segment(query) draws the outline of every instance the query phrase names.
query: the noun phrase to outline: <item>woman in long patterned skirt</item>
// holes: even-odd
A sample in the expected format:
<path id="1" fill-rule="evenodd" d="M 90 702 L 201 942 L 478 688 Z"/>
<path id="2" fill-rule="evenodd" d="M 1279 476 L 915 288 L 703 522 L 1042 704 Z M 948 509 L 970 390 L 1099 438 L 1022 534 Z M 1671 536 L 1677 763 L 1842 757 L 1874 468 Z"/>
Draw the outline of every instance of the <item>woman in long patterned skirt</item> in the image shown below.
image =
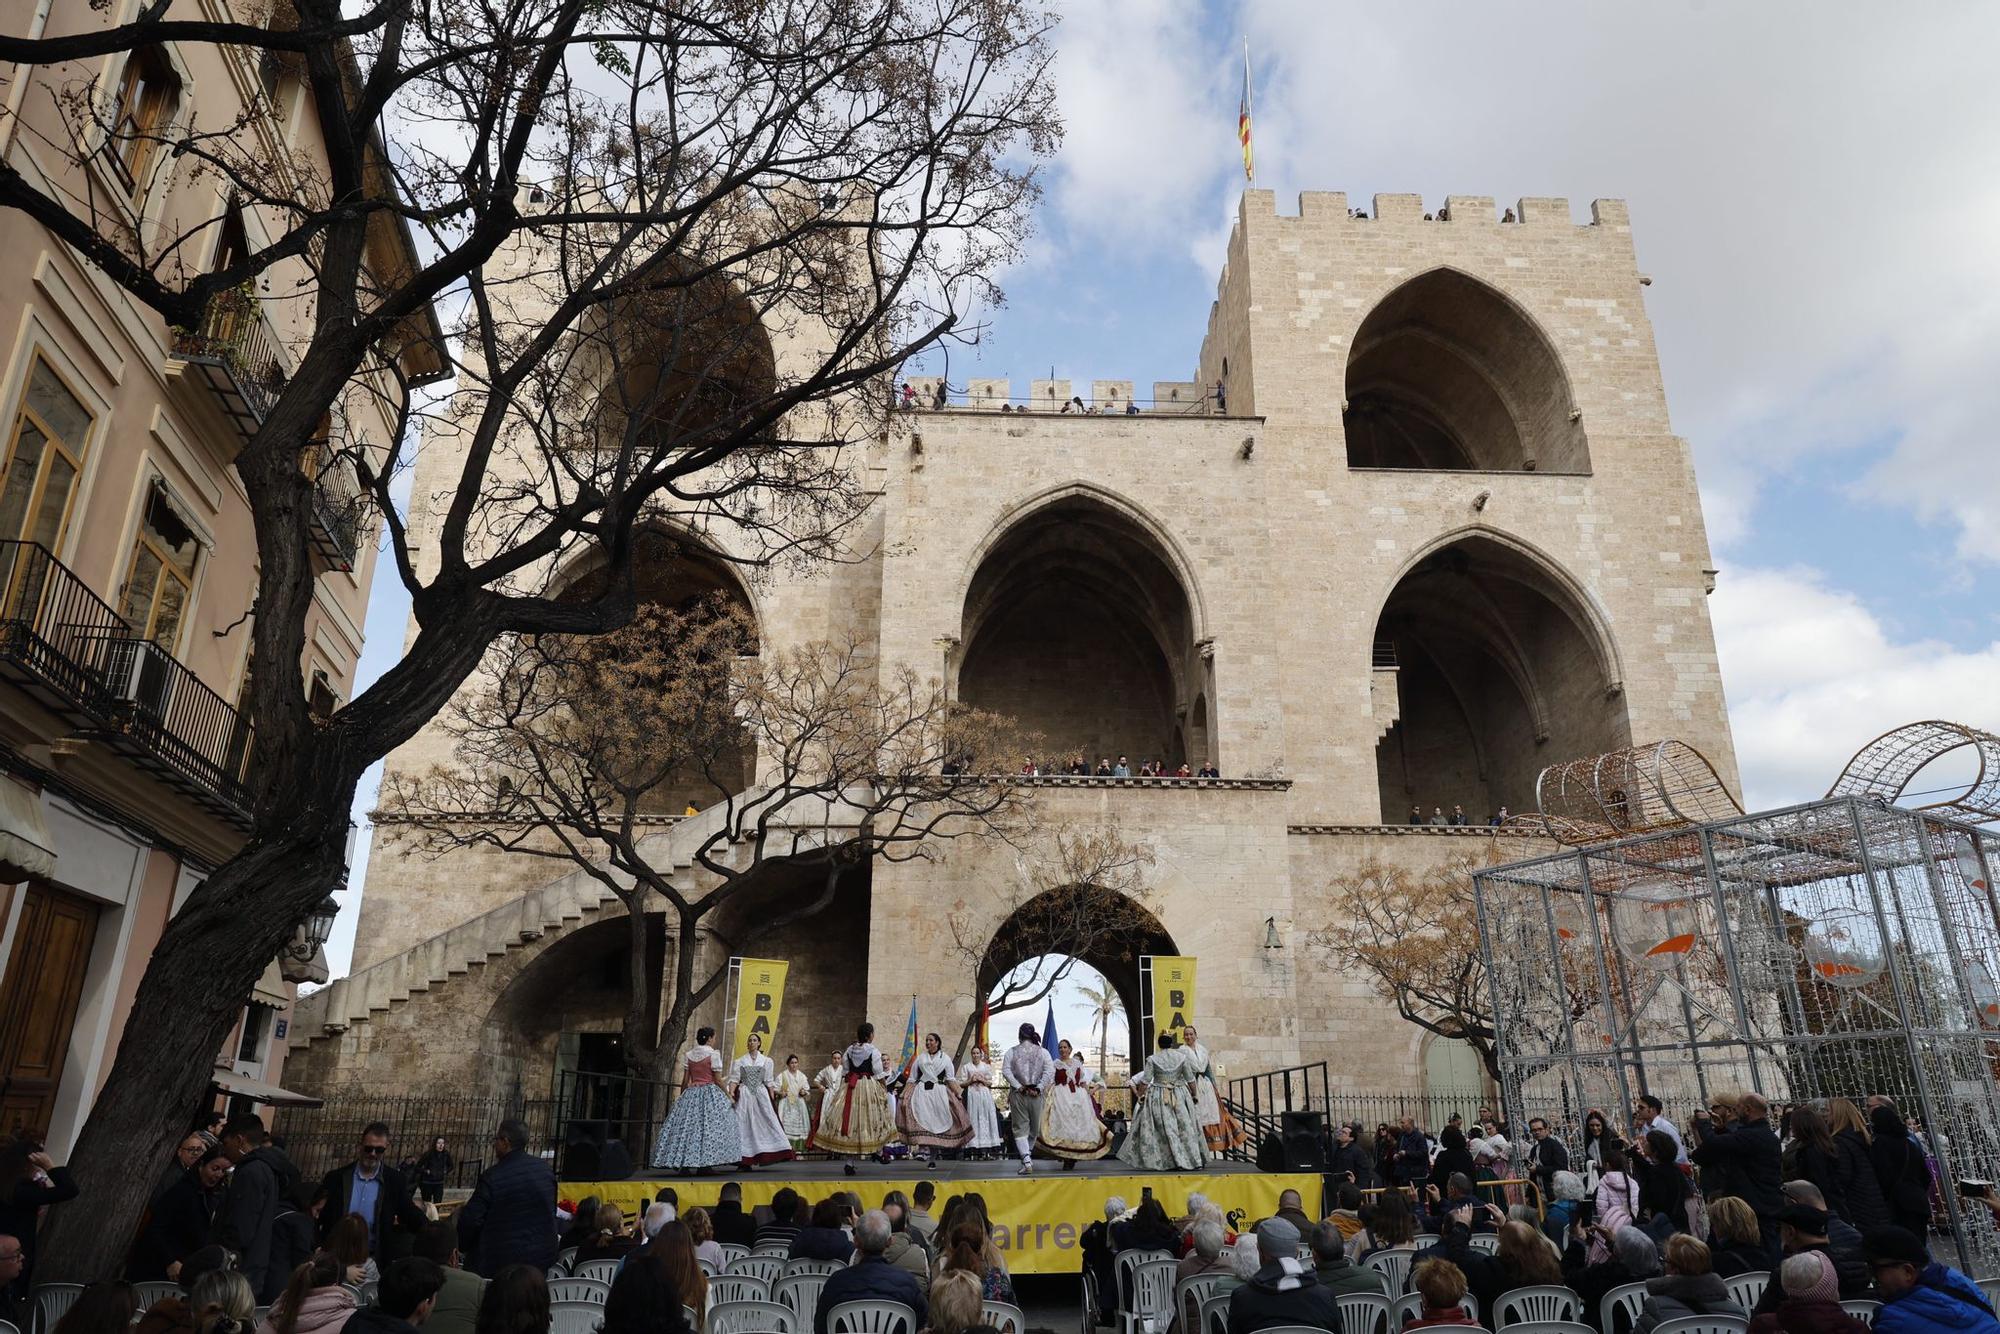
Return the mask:
<path id="1" fill-rule="evenodd" d="M 819 1148 L 818 1139 L 819 1127 L 826 1122 L 828 1110 L 832 1107 L 837 1091 L 842 1087 L 841 1062 L 841 1052 L 835 1051 L 829 1055 L 828 1063 L 817 1072 L 814 1078 L 816 1092 L 811 1101 L 814 1112 L 813 1147 Z"/>
<path id="2" fill-rule="evenodd" d="M 724 1068 L 721 1053 L 709 1044 L 715 1033 L 714 1027 L 704 1026 L 698 1030 L 696 1045 L 688 1050 L 684 1059 L 685 1078 L 683 1089 L 659 1133 L 650 1159 L 653 1167 L 706 1172 L 709 1168 L 738 1165 L 742 1156 L 736 1113 L 719 1082 Z"/>
<path id="3" fill-rule="evenodd" d="M 1061 1041 L 1052 1084 L 1047 1094 L 1039 1145 L 1050 1155 L 1064 1161 L 1066 1171 L 1077 1161 L 1095 1160 L 1109 1153 L 1109 1136 L 1101 1120 L 1090 1089 L 1097 1080 L 1067 1039 Z"/>
<path id="4" fill-rule="evenodd" d="M 812 1133 L 812 1110 L 808 1098 L 812 1085 L 801 1069 L 797 1054 L 788 1056 L 785 1069 L 778 1074 L 776 1088 L 778 1095 L 778 1116 L 787 1138 L 795 1152 L 803 1152 Z"/>
<path id="5" fill-rule="evenodd" d="M 964 1094 L 964 1103 L 971 1132 L 969 1146 L 975 1157 L 996 1157 L 1003 1144 L 998 1110 L 993 1091 L 994 1069 L 983 1046 L 975 1046 L 970 1053 L 970 1060 L 959 1070 L 959 1081 Z"/>
<path id="6" fill-rule="evenodd" d="M 748 1052 L 731 1066 L 730 1079 L 735 1086 L 736 1114 L 742 1151 L 741 1165 L 746 1169 L 792 1159 L 795 1155 L 774 1104 L 776 1075 L 774 1063 L 763 1053 L 761 1035 L 752 1032 L 747 1039 Z"/>
<path id="7" fill-rule="evenodd" d="M 1211 1154 L 1220 1158 L 1229 1150 L 1243 1145 L 1248 1137 L 1220 1101 L 1209 1051 L 1199 1042 L 1197 1029 L 1190 1024 L 1183 1029 L 1184 1045 L 1182 1049 L 1196 1073 L 1194 1088 L 1196 1115 Z"/>
<path id="8" fill-rule="evenodd" d="M 1131 1129 L 1117 1156 L 1121 1160 L 1141 1168 L 1153 1170 L 1194 1170 L 1206 1163 L 1206 1147 L 1194 1107 L 1193 1085 L 1196 1072 L 1184 1051 L 1176 1048 L 1173 1033 L 1165 1032 L 1159 1036 L 1158 1046 L 1133 1084 L 1144 1089 L 1133 1112 Z"/>
<path id="9" fill-rule="evenodd" d="M 896 1135 L 883 1078 L 886 1072 L 882 1056 L 872 1042 L 873 1024 L 863 1023 L 857 1030 L 857 1040 L 841 1054 L 842 1082 L 829 1100 L 816 1135 L 817 1146 L 831 1153 L 847 1156 L 846 1173 L 853 1176 L 858 1158 L 876 1153 Z"/>
<path id="10" fill-rule="evenodd" d="M 898 1104 L 897 1124 L 905 1143 L 913 1150 L 957 1149 L 971 1138 L 971 1128 L 964 1105 L 960 1101 L 951 1060 L 941 1053 L 941 1037 L 935 1032 L 925 1037 L 925 1049 L 912 1063 L 909 1077 Z"/>

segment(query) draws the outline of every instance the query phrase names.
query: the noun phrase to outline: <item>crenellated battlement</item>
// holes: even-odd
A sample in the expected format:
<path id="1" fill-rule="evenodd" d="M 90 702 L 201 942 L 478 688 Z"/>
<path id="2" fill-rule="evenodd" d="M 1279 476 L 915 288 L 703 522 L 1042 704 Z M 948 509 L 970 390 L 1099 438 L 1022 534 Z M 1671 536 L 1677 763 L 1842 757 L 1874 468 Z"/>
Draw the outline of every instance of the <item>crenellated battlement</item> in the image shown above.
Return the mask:
<path id="1" fill-rule="evenodd" d="M 1347 221 L 1359 224 L 1375 223 L 1480 226 L 1519 226 L 1526 229 L 1571 228 L 1629 228 L 1630 218 L 1626 201 L 1619 199 L 1593 199 L 1588 222 L 1576 223 L 1568 198 L 1525 196 L 1501 207 L 1492 196 L 1450 195 L 1438 207 L 1427 206 L 1419 193 L 1379 193 L 1372 196 L 1366 207 L 1351 204 L 1347 193 L 1336 191 L 1301 191 L 1296 214 L 1278 214 L 1275 191 L 1248 190 L 1242 196 L 1243 217 L 1275 217 L 1280 220 Z"/>
<path id="2" fill-rule="evenodd" d="M 915 410 L 1062 414 L 1066 406 L 1072 415 L 1080 411 L 1087 415 L 1220 415 L 1212 393 L 1196 381 L 1155 381 L 1150 384 L 1150 396 L 1138 395 L 1140 385 L 1129 379 L 1098 379 L 1090 381 L 1086 395 L 1081 386 L 1066 378 L 1039 378 L 1029 381 L 1026 393 L 1017 396 L 1010 378 L 971 377 L 960 383 L 946 383 L 944 404 L 938 405 L 939 376 L 911 376 L 896 382 L 896 404 L 902 406 L 901 386 L 906 382 L 915 393 Z"/>

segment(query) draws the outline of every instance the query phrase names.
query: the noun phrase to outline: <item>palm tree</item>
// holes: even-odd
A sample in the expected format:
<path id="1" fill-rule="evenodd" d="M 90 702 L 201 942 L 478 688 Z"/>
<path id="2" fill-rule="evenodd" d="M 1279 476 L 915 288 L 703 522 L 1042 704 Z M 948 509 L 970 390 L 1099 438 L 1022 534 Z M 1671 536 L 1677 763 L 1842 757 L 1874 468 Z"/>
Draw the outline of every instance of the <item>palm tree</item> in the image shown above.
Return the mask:
<path id="1" fill-rule="evenodd" d="M 1094 1009 L 1096 1019 L 1098 1039 L 1098 1064 L 1101 1072 L 1106 1060 L 1106 1046 L 1110 1018 L 1124 1015 L 1124 1002 L 1106 980 L 1100 989 L 1080 984 L 1077 989 L 1082 998 Z"/>

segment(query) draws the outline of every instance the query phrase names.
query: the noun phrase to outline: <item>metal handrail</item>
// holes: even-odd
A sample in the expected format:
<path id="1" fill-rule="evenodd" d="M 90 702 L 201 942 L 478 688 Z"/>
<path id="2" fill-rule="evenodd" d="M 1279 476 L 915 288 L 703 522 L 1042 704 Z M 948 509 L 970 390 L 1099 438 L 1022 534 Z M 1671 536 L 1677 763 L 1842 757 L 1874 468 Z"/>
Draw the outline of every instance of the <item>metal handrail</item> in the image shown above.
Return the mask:
<path id="1" fill-rule="evenodd" d="M 117 612 L 40 543 L 0 540 L 0 655 L 17 662 L 75 705 L 87 705 L 96 698 L 101 680 L 98 658 L 99 646 L 109 637 L 130 633 Z"/>
<path id="2" fill-rule="evenodd" d="M 104 688 L 109 710 L 129 733 L 182 776 L 242 807 L 250 799 L 245 784 L 254 731 L 251 722 L 178 660 L 151 641 L 127 635 L 104 643 Z"/>
<path id="3" fill-rule="evenodd" d="M 357 553 L 365 499 L 350 461 L 327 440 L 316 441 L 312 473 L 314 484 L 312 520 L 314 546 L 336 569 L 351 570 Z"/>
<path id="4" fill-rule="evenodd" d="M 193 360 L 207 360 L 223 367 L 259 424 L 268 416 L 289 377 L 278 339 L 253 293 L 240 288 L 216 294 L 208 303 L 196 328 L 175 330 L 173 344 L 175 354 Z"/>

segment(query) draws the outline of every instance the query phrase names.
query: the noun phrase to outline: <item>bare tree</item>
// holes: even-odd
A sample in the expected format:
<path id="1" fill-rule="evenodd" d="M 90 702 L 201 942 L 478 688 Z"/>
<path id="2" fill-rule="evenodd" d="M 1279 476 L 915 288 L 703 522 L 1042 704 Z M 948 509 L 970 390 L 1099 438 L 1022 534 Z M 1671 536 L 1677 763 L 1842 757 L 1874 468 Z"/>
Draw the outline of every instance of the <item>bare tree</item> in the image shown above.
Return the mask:
<path id="1" fill-rule="evenodd" d="M 1155 861 L 1151 848 L 1127 840 L 1116 822 L 1100 826 L 1047 825 L 1017 859 L 1020 873 L 1009 890 L 973 909 L 956 911 L 945 919 L 951 945 L 968 985 L 969 1015 L 954 1052 L 962 1061 L 976 1032 L 983 1005 L 994 1013 L 1041 1003 L 1087 956 L 1122 957 L 1141 949 L 1157 924 L 1145 904 L 1150 893 L 1145 874 Z M 991 925 L 997 912 L 1001 923 L 997 931 Z"/>
<path id="2" fill-rule="evenodd" d="M 297 670 L 257 671 L 251 684 L 256 802 L 247 842 L 192 893 L 154 952 L 72 1162 L 88 1208 L 57 1211 L 43 1249 L 44 1278 L 111 1277 L 186 1113 L 203 1097 L 216 1051 L 260 970 L 340 879 L 349 808 L 362 772 L 435 716 L 501 635 L 605 632 L 631 617 L 633 535 L 656 516 L 698 529 L 729 526 L 749 559 L 835 550 L 862 501 L 851 446 L 874 435 L 888 371 L 951 333 L 1019 249 L 1036 191 L 1034 169 L 1056 140 L 1044 12 L 1026 0 L 792 0 L 686 7 L 659 0 L 539 0 L 499 8 L 441 0 L 283 0 L 256 23 L 146 0 L 129 21 L 0 39 L 0 55 L 30 87 L 12 131 L 46 166 L 33 178 L 0 161 L 0 205 L 26 213 L 171 330 L 210 329 L 217 302 L 309 300 L 291 371 L 235 460 L 253 514 L 260 579 L 252 639 L 257 664 L 298 664 L 316 575 L 309 547 L 314 482 L 300 464 L 328 419 L 412 600 L 414 632 L 400 661 L 330 718 L 315 718 Z M 169 43 L 240 67 L 242 88 L 258 88 L 260 61 L 302 80 L 310 139 L 325 153 L 307 162 L 255 126 L 278 112 L 257 92 L 247 113 L 222 120 L 123 118 L 95 80 L 105 57 L 162 52 Z M 402 513 L 391 489 L 411 460 L 418 401 L 403 356 L 441 306 L 457 332 L 457 382 L 441 464 Z M 90 161 L 104 152 L 147 165 L 142 189 L 167 204 L 142 226 L 101 198 Z M 344 401 L 373 393 L 400 422 L 387 442 L 342 435 Z M 255 211 L 269 242 L 234 249 L 213 244 L 232 208 Z M 603 574 L 592 597 L 556 597 L 559 572 L 586 553 Z M 408 230 L 420 263 L 383 266 L 372 243 L 384 228 Z"/>
<path id="3" fill-rule="evenodd" d="M 727 956 L 698 959 L 696 930 L 773 932 L 828 910 L 842 875 L 875 859 L 894 862 L 936 857 L 951 840 L 971 834 L 1010 842 L 1027 837 L 1034 815 L 1028 788 L 989 773 L 1026 743 L 1008 719 L 951 702 L 942 686 L 900 670 L 882 680 L 878 662 L 856 646 L 817 642 L 754 659 L 749 618 L 715 598 L 683 612 L 647 605 L 625 629 L 601 637 L 509 636 L 495 647 L 491 692 L 467 692 L 445 715 L 456 745 L 453 765 L 384 785 L 387 817 L 414 824 L 427 851 L 485 847 L 576 865 L 615 894 L 627 910 L 629 985 L 622 1043 L 632 1073 L 655 1079 L 669 1076 L 694 1013 L 727 979 Z M 689 791 L 711 806 L 675 852 L 645 816 Z M 657 904 L 665 909 L 674 939 L 672 975 L 664 989 L 649 983 L 647 914 Z M 758 782 L 744 791 L 738 778 L 744 752 L 760 756 Z M 497 812 L 482 811 L 498 789 L 504 792 Z"/>

